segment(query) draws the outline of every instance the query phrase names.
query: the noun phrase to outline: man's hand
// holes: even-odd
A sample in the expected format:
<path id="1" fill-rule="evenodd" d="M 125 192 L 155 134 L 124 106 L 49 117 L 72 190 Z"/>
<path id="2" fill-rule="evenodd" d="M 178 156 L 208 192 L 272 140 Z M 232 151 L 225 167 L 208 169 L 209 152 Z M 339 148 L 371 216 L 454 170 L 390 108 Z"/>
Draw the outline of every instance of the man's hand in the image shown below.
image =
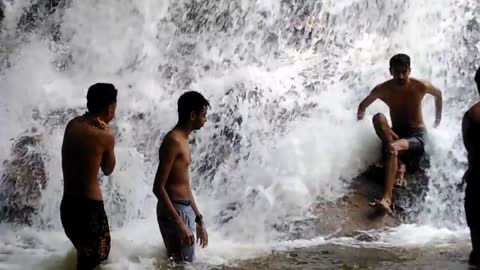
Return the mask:
<path id="1" fill-rule="evenodd" d="M 435 122 L 434 123 L 433 127 L 436 128 L 440 125 L 441 119 L 440 118 L 436 118 Z"/>
<path id="2" fill-rule="evenodd" d="M 204 248 L 208 246 L 208 235 L 206 230 L 204 224 L 198 225 L 198 223 L 196 227 L 197 243 L 203 248 Z"/>
<path id="3" fill-rule="evenodd" d="M 358 111 L 357 114 L 357 120 L 362 120 L 364 117 L 364 112 Z"/>
<path id="4" fill-rule="evenodd" d="M 184 223 L 183 222 L 179 225 L 180 229 L 180 241 L 182 245 L 191 246 L 195 243 L 195 240 L 193 235 Z"/>

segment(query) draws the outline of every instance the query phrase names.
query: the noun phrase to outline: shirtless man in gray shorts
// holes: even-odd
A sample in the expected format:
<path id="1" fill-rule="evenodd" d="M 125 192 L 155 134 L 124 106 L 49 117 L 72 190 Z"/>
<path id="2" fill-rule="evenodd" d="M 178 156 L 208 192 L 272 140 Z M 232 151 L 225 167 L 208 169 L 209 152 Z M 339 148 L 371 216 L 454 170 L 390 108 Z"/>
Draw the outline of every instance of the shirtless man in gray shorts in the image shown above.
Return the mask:
<path id="1" fill-rule="evenodd" d="M 189 142 L 189 136 L 192 131 L 202 128 L 206 121 L 206 116 L 209 103 L 199 92 L 190 91 L 183 94 L 178 101 L 178 122 L 174 128 L 166 134 L 160 147 L 159 156 L 160 160 L 154 182 L 153 192 L 158 199 L 157 210 L 157 217 L 163 240 L 167 250 L 168 257 L 176 261 L 191 261 L 195 260 L 194 235 L 196 230 L 197 241 L 202 247 L 206 247 L 208 243 L 208 237 L 203 220 L 192 193 L 189 176 L 189 166 L 191 162 L 191 152 Z"/>

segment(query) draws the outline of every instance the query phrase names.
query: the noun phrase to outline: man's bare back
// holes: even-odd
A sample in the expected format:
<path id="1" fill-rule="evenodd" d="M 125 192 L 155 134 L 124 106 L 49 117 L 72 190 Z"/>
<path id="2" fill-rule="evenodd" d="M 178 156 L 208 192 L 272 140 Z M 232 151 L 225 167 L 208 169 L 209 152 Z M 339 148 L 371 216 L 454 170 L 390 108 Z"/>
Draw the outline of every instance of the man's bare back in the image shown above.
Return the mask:
<path id="1" fill-rule="evenodd" d="M 113 134 L 110 129 L 104 129 L 97 124 L 93 119 L 85 116 L 81 116 L 73 119 L 69 122 L 66 128 L 62 148 L 62 166 L 64 178 L 64 195 L 78 195 L 89 199 L 98 200 L 102 200 L 102 196 L 99 185 L 98 178 L 99 167 L 101 167 L 105 175 L 112 173 L 115 163 L 115 159 L 113 149 L 115 140 Z"/>
<path id="2" fill-rule="evenodd" d="M 89 87 L 87 94 L 87 112 L 82 116 L 70 120 L 65 129 L 62 147 L 62 168 L 64 179 L 64 192 L 60 207 L 60 218 L 66 235 L 70 240 L 77 251 L 77 269 L 93 269 L 102 261 L 106 260 L 109 256 L 111 239 L 108 221 L 104 206 L 98 178 L 100 167 L 105 175 L 111 174 L 115 166 L 114 143 L 115 143 L 113 131 L 107 126 L 114 117 L 116 108 L 117 90 L 113 84 L 107 83 L 97 83 Z"/>
<path id="3" fill-rule="evenodd" d="M 478 141 L 478 137 L 480 134 L 480 102 L 472 106 L 465 114 L 463 120 L 462 127 L 463 139 L 465 147 L 467 151 L 468 165 L 468 169 L 465 175 L 464 180 L 468 183 L 471 178 L 473 182 L 475 181 L 473 176 L 480 176 L 480 142 Z"/>

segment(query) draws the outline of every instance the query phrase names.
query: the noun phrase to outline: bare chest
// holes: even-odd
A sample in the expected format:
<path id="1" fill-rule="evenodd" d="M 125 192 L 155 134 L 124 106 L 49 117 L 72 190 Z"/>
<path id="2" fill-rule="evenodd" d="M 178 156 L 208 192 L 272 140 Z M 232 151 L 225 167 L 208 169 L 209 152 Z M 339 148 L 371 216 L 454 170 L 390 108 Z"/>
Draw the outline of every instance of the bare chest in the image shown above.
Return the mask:
<path id="1" fill-rule="evenodd" d="M 389 106 L 390 110 L 396 112 L 417 111 L 421 107 L 421 103 L 424 95 L 420 95 L 415 91 L 391 91 L 381 99 Z"/>

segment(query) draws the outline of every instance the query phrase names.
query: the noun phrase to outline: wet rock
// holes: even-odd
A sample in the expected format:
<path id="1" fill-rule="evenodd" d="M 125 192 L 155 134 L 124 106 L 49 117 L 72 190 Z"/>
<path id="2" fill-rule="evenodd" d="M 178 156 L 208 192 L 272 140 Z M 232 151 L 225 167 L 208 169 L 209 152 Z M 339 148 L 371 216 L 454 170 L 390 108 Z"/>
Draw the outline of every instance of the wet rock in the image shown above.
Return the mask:
<path id="1" fill-rule="evenodd" d="M 30 31 L 34 29 L 38 24 L 42 22 L 50 15 L 54 13 L 57 9 L 57 7 L 63 8 L 65 5 L 65 0 L 41 0 L 29 7 L 22 15 L 18 23 L 18 28 L 26 31 Z M 54 35 L 59 33 L 53 33 Z"/>
<path id="2" fill-rule="evenodd" d="M 5 7 L 3 2 L 4 1 L 0 2 L 0 27 L 2 22 L 3 21 L 4 15 L 4 11 Z"/>
<path id="3" fill-rule="evenodd" d="M 362 241 L 374 241 L 375 237 L 363 232 L 370 230 L 396 226 L 402 223 L 413 221 L 420 211 L 421 202 L 424 198 L 427 189 L 428 179 L 424 172 L 424 168 L 429 165 L 427 161 L 422 161 L 419 168 L 406 174 L 407 183 L 407 187 L 403 188 L 395 188 L 393 197 L 394 205 L 394 216 L 382 215 L 369 206 L 370 201 L 381 198 L 383 194 L 383 182 L 384 172 L 383 168 L 374 166 L 370 167 L 362 174 L 353 180 L 350 189 L 349 193 L 335 202 L 319 202 L 314 208 L 313 212 L 319 219 L 314 232 L 331 237 L 342 237 L 346 236 L 355 238 Z"/>
<path id="4" fill-rule="evenodd" d="M 32 220 L 32 216 L 36 213 L 41 197 L 41 190 L 45 188 L 47 180 L 44 161 L 42 155 L 36 148 L 39 144 L 41 139 L 40 135 L 27 135 L 19 138 L 15 141 L 12 151 L 12 158 L 4 162 L 3 167 L 3 172 L 0 179 L 0 221 L 14 222 L 24 224 L 31 224 Z"/>

